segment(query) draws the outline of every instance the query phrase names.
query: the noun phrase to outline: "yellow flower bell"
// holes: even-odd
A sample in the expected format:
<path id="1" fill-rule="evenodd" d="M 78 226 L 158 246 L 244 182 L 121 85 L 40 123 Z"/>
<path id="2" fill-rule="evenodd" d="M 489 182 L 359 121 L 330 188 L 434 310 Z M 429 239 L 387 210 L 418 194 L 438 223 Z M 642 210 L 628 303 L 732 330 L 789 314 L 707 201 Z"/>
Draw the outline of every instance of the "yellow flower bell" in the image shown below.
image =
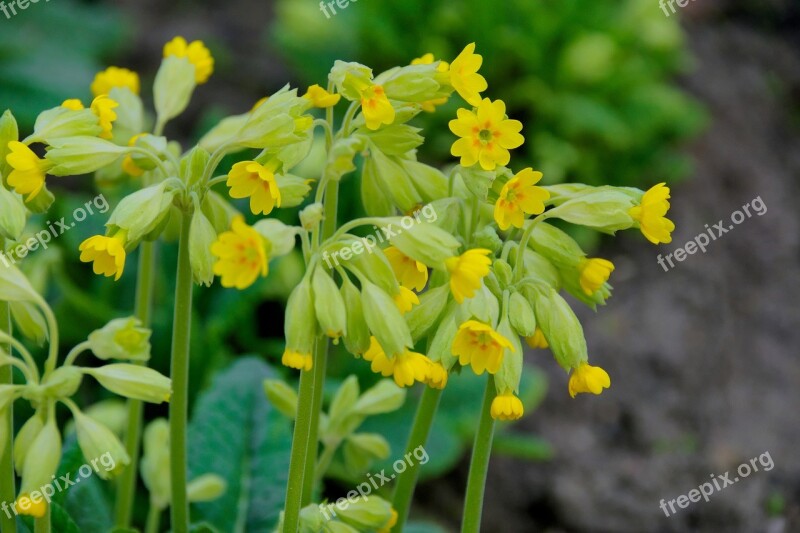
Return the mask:
<path id="1" fill-rule="evenodd" d="M 592 366 L 585 362 L 581 362 L 578 367 L 574 369 L 569 379 L 568 388 L 570 396 L 574 398 L 579 393 L 590 393 L 598 395 L 606 388 L 610 388 L 610 378 L 607 372 L 603 368 Z"/>
<path id="2" fill-rule="evenodd" d="M 460 138 L 453 143 L 450 153 L 455 157 L 460 157 L 461 166 L 470 167 L 479 162 L 482 170 L 495 170 L 498 165 L 505 166 L 510 162 L 510 150 L 523 145 L 524 137 L 519 133 L 522 129 L 522 123 L 516 120 L 506 119 L 506 104 L 501 100 L 492 101 L 486 97 L 477 104 L 476 112 L 462 108 L 457 111 L 457 119 L 449 121 L 449 129 Z"/>

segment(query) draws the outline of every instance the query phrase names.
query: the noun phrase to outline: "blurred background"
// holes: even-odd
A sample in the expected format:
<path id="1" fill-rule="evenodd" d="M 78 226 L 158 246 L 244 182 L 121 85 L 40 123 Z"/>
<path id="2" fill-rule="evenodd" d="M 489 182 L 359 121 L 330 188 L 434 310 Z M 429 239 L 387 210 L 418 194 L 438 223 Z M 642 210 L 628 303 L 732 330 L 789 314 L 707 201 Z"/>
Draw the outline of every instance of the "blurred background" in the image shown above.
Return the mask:
<path id="1" fill-rule="evenodd" d="M 199 88 L 188 112 L 168 128 L 168 135 L 189 145 L 225 115 L 243 112 L 287 82 L 300 87 L 323 82 L 334 59 L 360 61 L 377 72 L 428 53 L 450 61 L 467 43 L 476 41 L 492 98 L 506 99 L 511 117 L 523 120 L 526 144 L 515 153 L 515 165 L 542 169 L 549 184 L 567 181 L 634 186 L 644 189 L 665 180 L 672 188 L 673 243 L 656 249 L 632 231 L 613 240 L 575 234 L 588 251 L 614 261 L 614 297 L 596 314 L 575 304 L 586 330 L 592 361 L 609 370 L 613 384 L 602 396 L 568 398 L 565 376 L 543 350 L 527 354 L 526 419 L 501 432 L 490 469 L 484 531 L 634 531 L 800 531 L 800 358 L 800 210 L 800 4 L 789 0 L 702 0 L 672 11 L 655 0 L 504 0 L 496 2 L 445 0 L 359 0 L 327 17 L 314 0 L 151 1 L 58 1 L 34 4 L 9 20 L 0 13 L 0 109 L 11 108 L 26 131 L 38 112 L 75 96 L 87 100 L 92 76 L 110 63 L 139 71 L 146 103 L 163 44 L 177 34 L 204 41 L 217 59 L 212 81 Z M 282 349 L 283 302 L 303 262 L 291 255 L 272 267 L 269 278 L 243 293 L 214 288 L 197 292 L 192 384 L 195 396 L 208 386 L 216 373 L 246 353 L 276 364 Z M 56 305 L 68 347 L 110 318 L 129 312 L 134 276 L 126 275 L 118 286 L 90 275 L 90 268 L 77 262 L 77 245 L 106 221 L 97 216 L 24 264 Z M 414 515 L 435 531 L 457 531 L 481 385 L 465 375 L 451 383 L 428 450 L 432 461 L 418 490 Z M 667 518 L 659 505 L 767 451 L 775 465 Z M 751 218 L 666 273 L 656 261 L 759 196 L 768 209 L 764 215 Z M 167 372 L 174 250 L 165 245 L 157 293 L 153 366 Z M 455 100 L 422 120 L 426 162 L 448 164 L 452 136 L 445 125 L 458 106 Z M 97 193 L 91 180 L 51 180 L 63 215 Z M 411 399 L 404 410 L 370 423 L 373 430 L 392 432 L 393 457 L 399 457 L 414 406 Z M 368 383 L 367 367 L 343 353 L 331 361 L 334 377 L 356 372 Z M 343 471 L 341 480 L 328 483 L 326 496 L 353 486 Z M 349 217 L 358 207 L 354 188 L 342 204 Z M 111 204 L 126 191 L 109 188 Z M 166 414 L 154 406 L 147 417 Z"/>

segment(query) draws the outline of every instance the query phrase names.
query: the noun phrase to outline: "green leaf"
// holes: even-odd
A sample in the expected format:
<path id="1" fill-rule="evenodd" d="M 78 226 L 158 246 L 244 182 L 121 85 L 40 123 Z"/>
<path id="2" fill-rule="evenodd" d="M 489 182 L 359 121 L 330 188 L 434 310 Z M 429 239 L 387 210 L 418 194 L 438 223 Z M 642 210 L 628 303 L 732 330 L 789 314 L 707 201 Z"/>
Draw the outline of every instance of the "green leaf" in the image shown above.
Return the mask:
<path id="1" fill-rule="evenodd" d="M 265 379 L 278 377 L 267 364 L 253 357 L 238 359 L 229 369 L 217 375 L 210 389 L 201 394 L 194 409 L 195 415 L 189 427 L 189 461 L 190 479 L 206 473 L 214 473 L 226 480 L 228 487 L 224 496 L 212 502 L 199 503 L 194 506 L 193 517 L 197 520 L 205 521 L 221 531 L 234 533 L 245 532 L 250 533 L 271 532 L 278 520 L 284 501 L 284 492 L 288 473 L 292 431 L 290 422 L 269 404 L 263 393 L 262 384 Z"/>
<path id="2" fill-rule="evenodd" d="M 56 475 L 56 479 L 63 490 L 57 490 L 53 498 L 54 510 L 57 505 L 77 527 L 76 531 L 87 533 L 105 533 L 113 526 L 112 509 L 106 486 L 93 472 L 87 476 L 83 477 L 84 472 L 80 472 L 87 462 L 79 448 L 74 432 L 65 439 L 62 451 L 62 458 Z M 67 486 L 66 482 L 61 479 L 65 476 L 69 476 L 69 480 L 75 484 Z"/>

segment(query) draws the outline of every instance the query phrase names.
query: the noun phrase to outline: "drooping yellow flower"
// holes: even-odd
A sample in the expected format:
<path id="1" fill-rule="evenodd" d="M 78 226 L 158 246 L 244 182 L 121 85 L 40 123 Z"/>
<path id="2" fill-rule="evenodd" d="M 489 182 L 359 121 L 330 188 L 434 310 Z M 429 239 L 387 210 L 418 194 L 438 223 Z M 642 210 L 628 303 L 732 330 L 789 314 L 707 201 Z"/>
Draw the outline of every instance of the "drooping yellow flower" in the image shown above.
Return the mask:
<path id="1" fill-rule="evenodd" d="M 68 99 L 61 103 L 61 107 L 72 110 L 77 111 L 84 109 L 84 105 L 82 103 L 79 99 Z"/>
<path id="2" fill-rule="evenodd" d="M 213 266 L 214 274 L 220 276 L 222 286 L 228 288 L 234 287 L 241 290 L 245 289 L 254 283 L 259 275 L 264 276 L 268 275 L 268 259 L 264 239 L 255 229 L 246 224 L 243 217 L 238 216 L 233 219 L 231 231 L 221 233 L 211 247 L 211 253 L 219 259 Z"/>
<path id="3" fill-rule="evenodd" d="M 99 135 L 100 138 L 107 139 L 112 139 L 112 124 L 117 118 L 117 114 L 112 110 L 120 105 L 106 94 L 95 97 L 90 107 L 92 111 L 98 118 L 102 131 Z"/>
<path id="4" fill-rule="evenodd" d="M 109 93 L 113 87 L 126 87 L 136 94 L 140 94 L 140 81 L 137 73 L 125 68 L 111 66 L 105 70 L 97 73 L 91 85 L 91 90 L 94 96 L 98 96 Z"/>
<path id="5" fill-rule="evenodd" d="M 542 177 L 542 173 L 525 167 L 504 185 L 495 204 L 494 217 L 501 230 L 506 230 L 511 226 L 522 229 L 526 215 L 539 215 L 545 210 L 544 201 L 551 197 L 548 191 L 535 185 Z"/>
<path id="6" fill-rule="evenodd" d="M 269 214 L 275 206 L 280 207 L 281 203 L 281 196 L 275 176 L 279 163 L 277 158 L 263 165 L 253 161 L 245 161 L 234 164 L 228 175 L 227 185 L 230 189 L 229 193 L 232 198 L 250 198 L 250 208 L 253 214 Z"/>
<path id="7" fill-rule="evenodd" d="M 545 349 L 549 347 L 549 345 L 542 331 L 539 327 L 536 327 L 535 331 L 533 335 L 525 338 L 526 343 L 533 349 Z"/>
<path id="8" fill-rule="evenodd" d="M 516 148 L 523 144 L 525 138 L 519 133 L 522 129 L 522 123 L 516 120 L 506 119 L 506 104 L 501 100 L 492 101 L 486 97 L 477 104 L 477 112 L 462 108 L 457 111 L 458 118 L 450 121 L 449 126 L 450 130 L 460 138 L 455 141 L 451 149 L 451 154 L 456 157 L 460 157 L 461 166 L 470 167 L 479 162 L 483 170 L 493 170 L 499 165 L 504 166 L 508 164 L 510 160 L 509 150 Z"/>
<path id="9" fill-rule="evenodd" d="M 319 108 L 328 108 L 337 104 L 341 100 L 341 95 L 331 93 L 316 83 L 308 88 L 307 92 L 302 96 L 311 101 L 313 106 Z"/>
<path id="10" fill-rule="evenodd" d="M 371 362 L 371 370 L 386 377 L 392 376 L 396 384 L 401 387 L 411 387 L 416 382 L 427 382 L 430 376 L 432 361 L 424 355 L 407 350 L 391 359 L 387 356 L 375 337 L 370 338 L 370 346 L 363 356 L 365 360 Z"/>
<path id="11" fill-rule="evenodd" d="M 445 261 L 445 265 L 450 274 L 450 286 L 452 294 L 458 303 L 462 303 L 465 299 L 473 297 L 476 290 L 480 288 L 483 279 L 489 272 L 492 261 L 489 256 L 492 252 L 487 249 L 471 249 L 458 256 L 449 258 Z"/>
<path id="12" fill-rule="evenodd" d="M 663 182 L 654 186 L 644 193 L 640 205 L 630 208 L 629 213 L 632 218 L 639 222 L 640 230 L 647 239 L 654 244 L 665 243 L 670 243 L 672 239 L 671 233 L 675 228 L 675 224 L 665 216 L 670 207 L 670 190 Z"/>
<path id="13" fill-rule="evenodd" d="M 36 518 L 40 518 L 44 516 L 47 510 L 47 504 L 41 496 L 35 500 L 31 498 L 29 494 L 25 493 L 18 497 L 14 505 L 15 510 L 17 515 L 30 516 Z"/>
<path id="14" fill-rule="evenodd" d="M 608 280 L 615 268 L 612 262 L 601 258 L 583 258 L 578 267 L 580 274 L 579 284 L 586 295 L 592 295 L 604 285 Z"/>
<path id="15" fill-rule="evenodd" d="M 369 85 L 360 91 L 362 111 L 364 116 L 367 128 L 371 130 L 376 130 L 380 128 L 382 124 L 391 125 L 395 118 L 395 111 L 387 97 L 382 86 L 378 85 Z"/>
<path id="16" fill-rule="evenodd" d="M 121 229 L 109 236 L 103 236 L 97 235 L 87 239 L 78 247 L 81 253 L 80 260 L 85 263 L 92 262 L 94 273 L 108 277 L 115 276 L 115 281 L 119 280 L 123 273 L 125 265 L 126 257 L 125 245 L 127 244 L 127 231 Z"/>
<path id="17" fill-rule="evenodd" d="M 137 166 L 130 155 L 128 155 L 123 159 L 122 166 L 122 170 L 129 175 L 133 177 L 137 177 L 141 176 L 144 172 L 144 170 Z M 128 142 L 128 146 L 131 147 L 135 146 L 137 140 L 146 133 L 140 133 L 132 136 Z"/>
<path id="18" fill-rule="evenodd" d="M 214 71 L 214 60 L 211 54 L 202 41 L 196 40 L 187 44 L 187 42 L 182 36 L 177 36 L 165 45 L 163 51 L 163 55 L 165 58 L 170 56 L 185 57 L 195 66 L 195 79 L 197 84 L 202 84 L 206 82 Z"/>
<path id="19" fill-rule="evenodd" d="M 434 55 L 431 53 L 427 53 L 422 56 L 411 61 L 411 65 L 420 65 L 431 64 L 436 61 Z M 437 67 L 437 71 L 442 72 L 446 72 L 449 70 L 450 66 L 448 62 L 440 60 Z"/>
<path id="20" fill-rule="evenodd" d="M 39 194 L 44 186 L 47 170 L 52 167 L 52 163 L 39 157 L 26 145 L 17 141 L 11 141 L 7 144 L 10 151 L 6 157 L 6 161 L 13 169 L 8 176 L 8 183 L 19 195 L 27 195 L 24 201 L 29 202 Z"/>
<path id="21" fill-rule="evenodd" d="M 444 389 L 448 381 L 448 372 L 440 362 L 431 362 L 429 370 L 429 376 L 426 383 L 429 387 L 439 389 Z"/>
<path id="22" fill-rule="evenodd" d="M 478 106 L 481 101 L 481 97 L 480 93 L 487 89 L 488 85 L 484 77 L 478 73 L 482 63 L 482 56 L 475 53 L 475 43 L 469 43 L 462 51 L 452 62 L 449 67 L 451 83 L 454 88 L 465 101 L 474 106 Z"/>
<path id="23" fill-rule="evenodd" d="M 524 408 L 521 400 L 510 391 L 505 392 L 497 395 L 492 402 L 490 412 L 493 419 L 506 421 L 517 420 L 523 416 L 524 412 Z"/>
<path id="24" fill-rule="evenodd" d="M 411 290 L 403 286 L 399 286 L 399 292 L 394 297 L 394 302 L 402 314 L 404 314 L 411 310 L 414 305 L 418 305 L 420 303 L 419 296 Z"/>
<path id="25" fill-rule="evenodd" d="M 377 531 L 377 533 L 390 533 L 393 527 L 397 524 L 399 516 L 397 511 L 393 508 L 391 508 L 391 515 L 389 520 L 382 528 Z"/>
<path id="26" fill-rule="evenodd" d="M 578 367 L 574 369 L 569 379 L 568 385 L 569 395 L 573 398 L 579 393 L 591 393 L 597 395 L 601 394 L 602 390 L 610 387 L 610 378 L 607 372 L 603 368 L 592 366 L 583 361 Z"/>
<path id="27" fill-rule="evenodd" d="M 407 256 L 394 246 L 390 246 L 383 250 L 399 283 L 403 286 L 418 292 L 423 290 L 428 281 L 428 270 L 426 265 Z"/>
<path id="28" fill-rule="evenodd" d="M 297 351 L 286 349 L 282 356 L 282 364 L 287 367 L 307 371 L 311 370 L 313 366 L 313 359 L 311 353 L 301 353 Z"/>
<path id="29" fill-rule="evenodd" d="M 515 349 L 508 339 L 496 331 L 490 326 L 476 320 L 468 320 L 460 326 L 453 342 L 452 353 L 459 357 L 459 361 L 462 366 L 471 365 L 475 374 L 480 375 L 485 371 L 494 374 L 499 370 L 503 359 L 505 348 L 514 353 Z"/>

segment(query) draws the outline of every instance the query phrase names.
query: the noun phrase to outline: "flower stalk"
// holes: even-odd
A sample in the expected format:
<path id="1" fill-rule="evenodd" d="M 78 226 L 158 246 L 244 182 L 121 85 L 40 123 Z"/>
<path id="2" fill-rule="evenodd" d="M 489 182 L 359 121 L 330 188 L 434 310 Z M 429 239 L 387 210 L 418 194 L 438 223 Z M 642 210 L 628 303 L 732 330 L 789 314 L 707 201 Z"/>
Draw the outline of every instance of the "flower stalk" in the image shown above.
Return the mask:
<path id="1" fill-rule="evenodd" d="M 0 444 L 2 451 L 0 455 L 0 500 L 7 502 L 14 501 L 16 494 L 12 451 L 13 453 L 13 408 L 9 406 L 6 413 L 5 417 L 0 417 L 0 422 L 6 425 L 4 432 L 7 436 L 5 443 Z M 12 325 L 9 303 L 0 302 L 0 329 L 10 334 Z M 4 513 L 0 513 L 0 528 L 3 532 L 16 533 L 16 522 L 13 516 L 8 516 Z M 0 385 L 13 385 L 13 369 L 11 365 L 0 366 Z M 2 348 L 10 352 L 10 346 L 0 346 Z"/>
<path id="2" fill-rule="evenodd" d="M 474 443 L 468 478 L 462 523 L 462 533 L 479 533 L 480 529 L 485 487 L 494 434 L 495 421 L 491 414 L 491 406 L 496 394 L 494 376 L 488 376 L 478 428 Z"/>

